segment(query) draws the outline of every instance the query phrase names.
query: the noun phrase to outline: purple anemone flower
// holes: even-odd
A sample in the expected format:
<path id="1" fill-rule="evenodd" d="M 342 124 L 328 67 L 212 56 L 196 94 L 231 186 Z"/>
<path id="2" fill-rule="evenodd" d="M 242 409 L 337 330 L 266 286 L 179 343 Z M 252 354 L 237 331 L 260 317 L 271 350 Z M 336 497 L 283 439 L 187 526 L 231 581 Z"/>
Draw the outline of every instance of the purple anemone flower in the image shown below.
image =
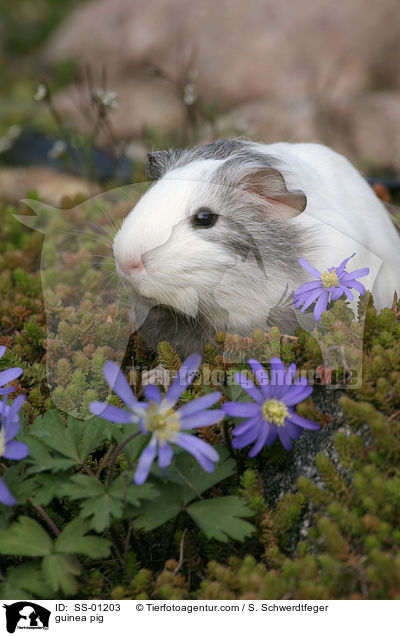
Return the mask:
<path id="1" fill-rule="evenodd" d="M 348 300 L 352 300 L 354 297 L 350 289 L 356 289 L 362 296 L 366 292 L 365 288 L 356 278 L 366 276 L 369 272 L 369 268 L 367 267 L 350 272 L 345 271 L 346 264 L 355 254 L 343 260 L 341 264 L 337 267 L 331 267 L 327 269 L 322 273 L 309 264 L 305 259 L 299 259 L 299 264 L 310 273 L 314 275 L 318 280 L 308 282 L 299 287 L 294 293 L 294 304 L 297 309 L 302 305 L 301 311 L 303 312 L 314 302 L 316 302 L 314 309 L 314 319 L 319 322 L 322 313 L 326 310 L 329 300 L 335 301 L 345 294 Z"/>
<path id="2" fill-rule="evenodd" d="M 18 367 L 13 367 L 0 372 L 0 395 L 7 395 L 15 390 L 14 387 L 3 387 L 7 384 L 17 378 L 22 374 L 23 370 Z M 6 350 L 6 347 L 0 345 L 0 359 L 2 358 Z"/>
<path id="3" fill-rule="evenodd" d="M 316 430 L 321 427 L 316 423 L 302 417 L 295 412 L 293 407 L 306 398 L 312 393 L 313 387 L 309 386 L 306 378 L 301 377 L 293 382 L 296 371 L 296 364 L 291 364 L 286 371 L 283 362 L 278 358 L 270 359 L 271 373 L 270 379 L 264 367 L 256 360 L 252 359 L 248 361 L 258 383 L 259 388 L 248 378 L 240 373 L 235 374 L 235 379 L 255 402 L 228 402 L 222 405 L 223 410 L 230 416 L 247 418 L 245 422 L 236 427 L 232 432 L 234 438 L 232 443 L 235 448 L 240 449 L 255 442 L 249 453 L 249 457 L 255 457 L 264 446 L 271 445 L 278 436 L 285 449 L 290 450 L 292 446 L 291 438 L 297 440 L 302 434 L 304 429 Z"/>
<path id="4" fill-rule="evenodd" d="M 20 426 L 18 413 L 25 399 L 21 394 L 13 401 L 11 405 L 7 405 L 5 396 L 0 405 L 0 457 L 11 460 L 19 460 L 25 458 L 28 454 L 29 450 L 27 445 L 14 439 L 18 433 Z M 11 507 L 16 504 L 16 500 L 0 477 L 0 502 Z"/>
<path id="5" fill-rule="evenodd" d="M 220 458 L 213 447 L 197 436 L 183 432 L 217 423 L 225 416 L 221 409 L 207 409 L 220 399 L 222 393 L 214 392 L 193 400 L 176 410 L 174 408 L 184 390 L 188 387 L 201 363 L 201 356 L 195 353 L 183 363 L 173 383 L 163 399 L 159 386 L 149 385 L 143 389 L 148 402 L 139 402 L 133 393 L 125 377 L 115 362 L 107 361 L 104 366 L 104 376 L 110 386 L 126 405 L 129 410 L 125 410 L 100 402 L 92 402 L 89 407 L 92 413 L 110 421 L 120 423 L 137 422 L 142 433 L 150 436 L 150 441 L 140 456 L 134 478 L 135 483 L 141 484 L 146 481 L 152 464 L 157 455 L 159 468 L 165 468 L 171 463 L 173 456 L 172 444 L 179 446 L 192 454 L 206 472 L 213 472 L 215 463 Z"/>

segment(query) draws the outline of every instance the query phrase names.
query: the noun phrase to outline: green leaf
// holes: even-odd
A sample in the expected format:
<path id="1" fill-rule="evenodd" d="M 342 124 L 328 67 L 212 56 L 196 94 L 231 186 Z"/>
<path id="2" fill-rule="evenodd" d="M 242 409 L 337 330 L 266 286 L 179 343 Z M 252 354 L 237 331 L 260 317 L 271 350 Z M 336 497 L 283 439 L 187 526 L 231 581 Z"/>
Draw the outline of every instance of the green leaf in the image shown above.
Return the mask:
<path id="1" fill-rule="evenodd" d="M 89 454 L 105 440 L 111 438 L 110 426 L 108 422 L 99 418 L 94 418 L 89 421 L 83 421 L 69 415 L 66 426 L 57 410 L 50 410 L 41 417 L 36 418 L 30 430 L 29 435 L 26 435 L 24 440 L 29 446 L 29 459 L 30 465 L 26 474 L 33 474 L 46 471 L 56 472 L 63 471 L 85 462 Z"/>
<path id="2" fill-rule="evenodd" d="M 72 500 L 90 498 L 99 496 L 104 494 L 104 485 L 100 480 L 90 476 L 81 474 L 74 475 L 60 487 L 60 494 L 63 496 L 69 496 Z"/>
<path id="3" fill-rule="evenodd" d="M 34 479 L 32 496 L 34 503 L 43 506 L 48 505 L 55 497 L 60 495 L 61 488 L 64 482 L 69 476 L 65 473 L 61 473 L 56 475 L 48 474 L 37 474 Z"/>
<path id="4" fill-rule="evenodd" d="M 26 460 L 32 465 L 27 469 L 26 474 L 36 474 L 41 472 L 48 471 L 55 473 L 59 471 L 63 471 L 76 465 L 74 460 L 64 458 L 59 455 L 54 455 L 50 453 L 48 448 L 40 441 L 31 436 L 25 439 L 25 440 L 29 447 L 29 456 Z"/>
<path id="5" fill-rule="evenodd" d="M 68 432 L 60 414 L 57 410 L 49 410 L 41 417 L 36 418 L 30 430 L 30 434 L 41 440 L 48 447 L 58 452 L 62 455 L 71 459 L 78 463 L 79 459 L 77 445 L 77 431 L 76 420 Z"/>
<path id="6" fill-rule="evenodd" d="M 0 600 L 20 600 L 42 598 L 52 598 L 53 594 L 52 590 L 45 578 L 40 563 L 32 563 L 25 563 L 16 567 L 10 567 L 7 572 L 7 582 L 0 585 Z"/>
<path id="7" fill-rule="evenodd" d="M 103 538 L 97 537 L 93 535 L 86 536 L 89 529 L 89 523 L 78 517 L 69 523 L 62 531 L 54 543 L 54 550 L 58 553 L 76 553 L 83 554 L 92 558 L 99 558 L 108 556 L 110 549 L 110 542 Z"/>
<path id="8" fill-rule="evenodd" d="M 247 517 L 255 515 L 241 498 L 234 496 L 228 496 L 196 502 L 192 504 L 185 510 L 193 520 L 209 539 L 215 539 L 222 542 L 226 542 L 231 539 L 242 541 L 249 536 L 255 531 L 255 527 L 247 521 L 243 521 L 240 517 Z"/>
<path id="9" fill-rule="evenodd" d="M 4 482 L 17 500 L 19 504 L 25 503 L 32 494 L 33 486 L 32 479 L 27 478 L 25 474 L 23 474 L 22 469 L 25 463 L 23 460 L 8 467 L 2 478 Z"/>
<path id="10" fill-rule="evenodd" d="M 89 454 L 106 439 L 110 439 L 111 435 L 109 423 L 99 418 L 94 418 L 88 421 L 83 421 L 71 416 L 68 417 L 66 426 L 57 410 L 49 410 L 41 417 L 36 418 L 25 441 L 33 452 L 30 453 L 42 470 L 62 470 L 85 462 Z M 56 451 L 57 455 L 50 453 L 48 449 Z M 41 442 L 44 447 L 37 444 L 37 440 Z M 32 444 L 32 440 L 36 441 L 36 445 Z"/>
<path id="11" fill-rule="evenodd" d="M 124 472 L 111 485 L 108 492 L 114 497 L 120 498 L 120 499 L 127 502 L 134 507 L 138 507 L 142 505 L 143 500 L 151 500 L 158 497 L 159 493 L 156 487 L 152 483 L 147 483 L 140 485 L 136 485 L 133 481 L 132 475 L 128 472 Z"/>
<path id="12" fill-rule="evenodd" d="M 173 484 L 169 483 L 155 482 L 160 495 L 152 501 L 143 504 L 133 524 L 135 528 L 149 531 L 165 523 L 176 516 L 182 511 L 184 505 L 182 489 Z"/>
<path id="13" fill-rule="evenodd" d="M 72 499 L 86 499 L 81 505 L 81 518 L 90 519 L 90 527 L 100 533 L 109 526 L 113 517 L 121 518 L 127 503 L 135 507 L 140 506 L 140 501 L 144 499 L 151 499 L 158 496 L 158 491 L 150 484 L 139 486 L 132 484 L 131 474 L 123 473 L 110 485 L 108 491 L 102 482 L 93 477 L 82 475 L 75 475 L 59 489 L 62 494 L 68 496 Z"/>
<path id="14" fill-rule="evenodd" d="M 16 522 L 11 525 L 9 529 L 0 531 L 0 554 L 24 556 L 43 556 L 52 553 L 52 540 L 44 529 L 34 520 L 25 516 L 20 516 Z"/>
<path id="15" fill-rule="evenodd" d="M 78 564 L 72 557 L 61 554 L 51 554 L 43 558 L 42 566 L 43 572 L 46 580 L 54 591 L 61 589 L 66 595 L 75 595 L 78 589 L 78 584 L 75 577 L 79 575 L 80 571 L 80 568 Z"/>
<path id="16" fill-rule="evenodd" d="M 119 500 L 106 493 L 104 495 L 93 500 L 89 500 L 82 505 L 81 510 L 81 516 L 85 519 L 90 518 L 90 526 L 97 532 L 101 532 L 106 528 L 110 526 L 112 517 L 121 518 L 123 510 L 123 503 Z"/>
<path id="17" fill-rule="evenodd" d="M 149 438 L 146 436 L 141 434 L 129 442 L 123 449 L 122 454 L 125 455 L 130 463 L 136 461 L 144 448 L 149 443 Z M 112 430 L 112 436 L 119 444 L 130 435 L 140 430 L 137 424 L 131 423 L 133 424 L 126 424 L 122 427 L 115 426 Z"/>
<path id="18" fill-rule="evenodd" d="M 94 417 L 94 418 L 80 422 L 81 430 L 80 428 L 81 437 L 79 443 L 79 455 L 83 463 L 86 460 L 90 453 L 106 440 L 111 439 L 110 423 L 98 417 Z"/>
<path id="19" fill-rule="evenodd" d="M 167 468 L 168 478 L 164 476 L 160 469 L 154 467 L 153 472 L 159 476 L 153 481 L 160 495 L 149 502 L 143 502 L 140 511 L 134 521 L 134 527 L 149 531 L 165 523 L 184 510 L 191 501 L 216 484 L 233 475 L 236 470 L 236 464 L 229 456 L 228 450 L 224 447 L 216 447 L 221 459 L 216 465 L 213 473 L 208 473 L 186 452 L 177 453 L 174 464 Z"/>

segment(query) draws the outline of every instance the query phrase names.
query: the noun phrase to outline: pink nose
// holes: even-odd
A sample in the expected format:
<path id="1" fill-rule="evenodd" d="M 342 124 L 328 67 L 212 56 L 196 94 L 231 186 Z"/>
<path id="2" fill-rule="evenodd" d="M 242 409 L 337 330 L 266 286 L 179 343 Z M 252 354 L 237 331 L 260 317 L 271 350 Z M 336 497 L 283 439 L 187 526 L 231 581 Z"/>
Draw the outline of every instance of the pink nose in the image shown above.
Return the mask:
<path id="1" fill-rule="evenodd" d="M 118 260 L 118 264 L 122 272 L 127 275 L 133 274 L 143 269 L 143 263 L 141 258 L 128 258 L 130 259 Z"/>

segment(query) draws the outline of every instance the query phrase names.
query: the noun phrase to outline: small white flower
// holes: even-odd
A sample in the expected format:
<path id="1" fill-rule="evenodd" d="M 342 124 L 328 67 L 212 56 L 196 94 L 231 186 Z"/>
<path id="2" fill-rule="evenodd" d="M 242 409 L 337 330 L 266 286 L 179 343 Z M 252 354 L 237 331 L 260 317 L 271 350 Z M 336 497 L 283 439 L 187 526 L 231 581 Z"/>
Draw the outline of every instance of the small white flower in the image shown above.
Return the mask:
<path id="1" fill-rule="evenodd" d="M 183 101 L 186 106 L 190 106 L 190 105 L 194 104 L 197 99 L 198 96 L 196 87 L 194 83 L 189 83 L 184 87 L 183 96 Z"/>
<path id="2" fill-rule="evenodd" d="M 106 92 L 101 89 L 95 90 L 95 100 L 105 108 L 105 109 L 110 110 L 115 109 L 118 104 L 118 97 L 116 92 L 112 91 Z"/>
<path id="3" fill-rule="evenodd" d="M 66 151 L 67 147 L 66 143 L 62 140 L 56 140 L 49 152 L 48 153 L 48 158 L 53 159 L 57 159 L 64 155 Z"/>
<path id="4" fill-rule="evenodd" d="M 9 150 L 10 149 L 12 145 L 11 141 L 7 136 L 0 138 L 0 154 L 5 152 Z"/>
<path id="5" fill-rule="evenodd" d="M 14 142 L 21 133 L 21 127 L 17 125 L 11 125 L 8 129 L 4 136 L 0 138 L 0 154 L 7 151 L 12 147 Z"/>
<path id="6" fill-rule="evenodd" d="M 7 132 L 7 136 L 10 140 L 14 140 L 21 134 L 22 130 L 22 128 L 18 125 L 15 124 L 10 126 Z"/>
<path id="7" fill-rule="evenodd" d="M 37 86 L 33 99 L 36 101 L 43 101 L 46 97 L 48 93 L 46 85 L 42 83 L 41 83 Z"/>

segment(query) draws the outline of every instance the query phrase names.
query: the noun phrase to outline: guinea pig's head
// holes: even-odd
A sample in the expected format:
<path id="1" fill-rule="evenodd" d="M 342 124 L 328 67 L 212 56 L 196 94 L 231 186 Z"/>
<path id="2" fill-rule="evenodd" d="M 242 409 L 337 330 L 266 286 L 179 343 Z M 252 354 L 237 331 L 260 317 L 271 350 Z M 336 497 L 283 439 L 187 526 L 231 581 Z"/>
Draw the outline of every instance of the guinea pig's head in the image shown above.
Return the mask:
<path id="1" fill-rule="evenodd" d="M 124 284 L 130 288 L 133 294 L 166 305 L 193 316 L 199 311 L 215 322 L 215 308 L 218 303 L 215 291 L 231 299 L 241 295 L 247 297 L 250 285 L 261 281 L 267 289 L 276 282 L 276 277 L 287 280 L 282 263 L 298 268 L 296 253 L 297 234 L 291 219 L 303 211 L 306 205 L 304 192 L 288 190 L 276 159 L 261 152 L 257 146 L 240 140 L 222 140 L 207 145 L 178 152 L 170 151 L 153 153 L 148 156 L 147 174 L 155 181 L 124 220 L 115 238 L 113 247 L 117 271 Z M 228 271 L 233 272 L 228 289 L 221 288 L 221 281 Z"/>

